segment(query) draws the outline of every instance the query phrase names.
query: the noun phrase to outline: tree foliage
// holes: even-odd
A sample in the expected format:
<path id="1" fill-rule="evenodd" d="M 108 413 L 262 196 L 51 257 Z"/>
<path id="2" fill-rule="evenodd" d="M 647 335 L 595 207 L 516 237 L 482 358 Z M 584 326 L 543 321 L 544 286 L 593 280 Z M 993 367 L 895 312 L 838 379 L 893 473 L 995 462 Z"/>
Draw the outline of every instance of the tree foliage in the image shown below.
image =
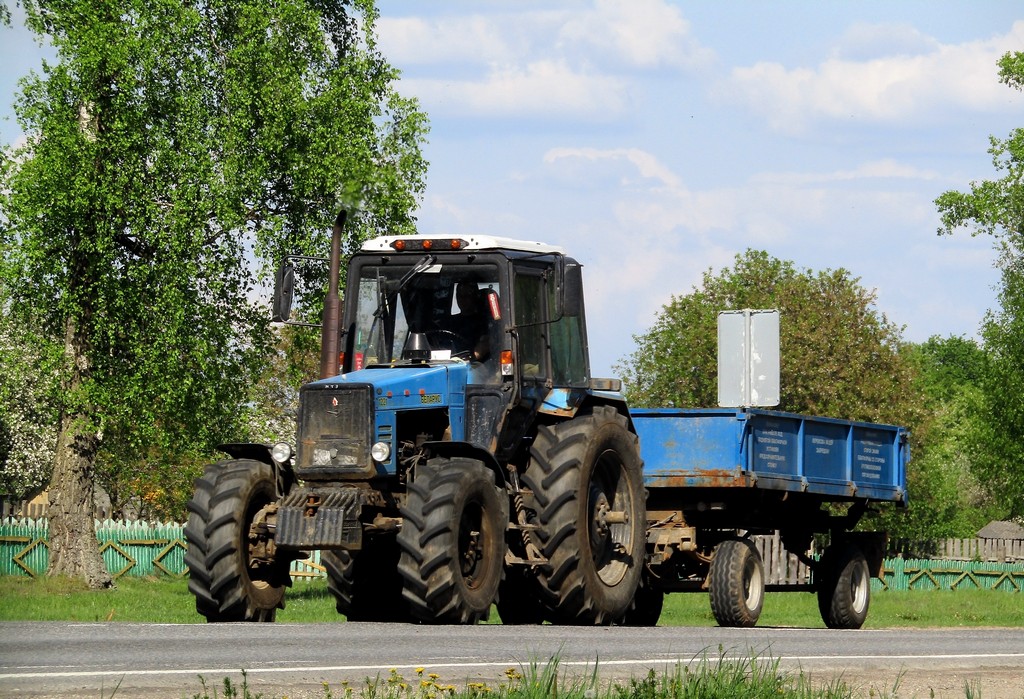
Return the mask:
<path id="1" fill-rule="evenodd" d="M 762 251 L 748 251 L 736 257 L 734 265 L 716 274 L 709 270 L 690 294 L 671 298 L 647 333 L 636 336 L 637 348 L 620 368 L 631 404 L 655 407 L 709 407 L 717 405 L 717 314 L 724 310 L 746 308 L 776 308 L 780 310 L 781 379 L 781 411 L 903 425 L 910 429 L 912 460 L 908 469 L 909 509 L 886 509 L 863 526 L 888 529 L 893 536 L 918 541 L 951 536 L 971 536 L 991 512 L 991 503 L 971 468 L 977 459 L 976 440 L 984 428 L 976 418 L 980 396 L 978 387 L 988 362 L 980 347 L 965 338 L 933 339 L 918 346 L 902 342 L 900 330 L 875 307 L 875 297 L 845 270 L 803 271 Z"/>
<path id="2" fill-rule="evenodd" d="M 1001 506 L 1004 517 L 1024 517 L 1024 466 L 1020 458 L 1024 445 L 1024 180 L 1024 128 L 1017 128 L 1005 139 L 991 137 L 989 150 L 994 168 L 1001 176 L 997 179 L 971 183 L 969 192 L 947 191 L 935 200 L 942 219 L 939 234 L 950 234 L 961 228 L 992 236 L 998 254 L 997 265 L 1001 273 L 998 298 L 999 308 L 989 312 L 984 321 L 981 332 L 988 361 L 981 383 L 981 395 L 977 406 L 984 427 L 973 435 L 973 446 L 976 457 L 973 466 L 977 477 Z M 1017 90 L 1024 90 L 1024 52 L 1005 54 L 999 62 L 1000 81 Z"/>
<path id="3" fill-rule="evenodd" d="M 0 494 L 18 500 L 28 499 L 43 489 L 50 478 L 57 438 L 55 397 L 56 391 L 56 368 L 60 355 L 58 347 L 35 334 L 33 328 L 26 326 L 13 314 L 4 287 L 0 286 Z"/>
<path id="4" fill-rule="evenodd" d="M 396 73 L 376 48 L 373 0 L 130 1 L 116 5 L 76 0 L 64 3 L 24 1 L 29 28 L 53 42 L 59 61 L 24 79 L 15 109 L 30 142 L 3 159 L 2 277 L 19 320 L 62 348 L 59 399 L 59 437 L 51 490 L 51 569 L 80 575 L 82 564 L 61 568 L 86 545 L 82 515 L 88 495 L 71 484 L 91 486 L 97 464 L 116 488 L 134 470 L 142 487 L 209 453 L 218 442 L 242 440 L 249 387 L 265 366 L 271 342 L 258 282 L 282 253 L 326 250 L 331 220 L 342 205 L 356 211 L 348 229 L 352 243 L 381 232 L 411 232 L 426 165 L 419 153 L 427 122 L 414 102 L 395 93 Z M 77 538 L 60 539 L 65 523 Z"/>
<path id="5" fill-rule="evenodd" d="M 911 505 L 907 513 L 886 513 L 879 524 L 897 536 L 919 542 L 950 537 L 970 538 L 991 519 L 994 510 L 992 501 L 975 474 L 979 437 L 987 432 L 987 425 L 980 419 L 982 398 L 981 383 L 987 369 L 987 357 L 983 349 L 971 339 L 960 337 L 933 337 L 922 343 L 908 346 L 906 354 L 915 369 L 917 393 L 922 401 L 923 417 L 915 428 L 913 458 L 907 473 Z"/>
<path id="6" fill-rule="evenodd" d="M 723 310 L 749 308 L 777 308 L 780 312 L 781 378 L 781 410 L 810 414 L 908 425 L 916 421 L 911 368 L 901 351 L 900 330 L 875 308 L 875 294 L 862 288 L 847 270 L 801 271 L 791 262 L 779 260 L 762 251 L 749 250 L 735 258 L 735 264 L 716 275 L 710 269 L 704 274 L 702 284 L 687 295 L 674 297 L 663 309 L 651 330 L 635 337 L 637 348 L 620 367 L 632 405 L 652 406 L 707 407 L 717 405 L 717 314 Z"/>

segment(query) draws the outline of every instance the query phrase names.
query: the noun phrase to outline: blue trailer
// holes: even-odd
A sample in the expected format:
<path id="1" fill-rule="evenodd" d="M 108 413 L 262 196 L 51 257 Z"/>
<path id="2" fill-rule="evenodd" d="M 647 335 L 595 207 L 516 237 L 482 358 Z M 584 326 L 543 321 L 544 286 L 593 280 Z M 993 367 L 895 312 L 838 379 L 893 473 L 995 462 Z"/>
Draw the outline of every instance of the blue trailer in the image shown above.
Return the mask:
<path id="1" fill-rule="evenodd" d="M 636 612 L 638 624 L 660 611 L 661 595 L 672 591 L 709 590 L 716 619 L 723 625 L 752 626 L 760 613 L 764 590 L 762 561 L 747 536 L 779 531 L 787 549 L 802 557 L 815 571 L 815 584 L 787 588 L 817 590 L 823 619 L 831 627 L 860 627 L 867 614 L 870 574 L 879 574 L 884 553 L 884 534 L 849 532 L 873 503 L 887 502 L 907 505 L 906 466 L 910 455 L 904 427 L 808 416 L 767 410 L 722 408 L 718 409 L 631 409 L 630 416 L 639 440 L 647 499 L 648 559 Z M 830 533 L 832 542 L 819 562 L 804 556 L 814 534 Z"/>

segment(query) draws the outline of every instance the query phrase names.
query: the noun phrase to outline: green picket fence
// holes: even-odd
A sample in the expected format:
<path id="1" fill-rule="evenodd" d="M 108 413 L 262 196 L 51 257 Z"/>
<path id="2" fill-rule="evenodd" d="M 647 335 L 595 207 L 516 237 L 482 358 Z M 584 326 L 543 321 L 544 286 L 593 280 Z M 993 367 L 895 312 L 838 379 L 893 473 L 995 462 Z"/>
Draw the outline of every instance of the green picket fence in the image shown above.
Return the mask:
<path id="1" fill-rule="evenodd" d="M 187 545 L 181 524 L 96 520 L 96 533 L 106 567 L 114 577 L 164 575 L 182 579 L 188 572 L 184 560 Z M 997 562 L 891 558 L 885 560 L 882 579 L 873 579 L 874 590 L 947 590 L 978 589 L 1020 592 L 1024 589 L 1024 560 Z M 38 576 L 45 573 L 48 563 L 48 523 L 46 519 L 6 519 L 0 523 L 0 575 Z M 309 559 L 293 562 L 291 573 L 295 579 L 322 577 L 326 576 L 318 551 L 313 551 Z M 784 575 L 766 571 L 766 579 L 776 584 L 806 582 L 806 576 L 789 580 Z M 786 560 L 787 555 L 765 556 L 766 565 L 775 566 L 774 560 Z"/>
<path id="2" fill-rule="evenodd" d="M 885 559 L 882 579 L 873 579 L 873 590 L 999 590 L 1011 592 L 1021 592 L 1024 587 L 1024 561 L 1007 562 L 912 559 Z"/>
<path id="3" fill-rule="evenodd" d="M 126 522 L 110 520 L 100 521 L 95 523 L 97 537 L 106 567 L 114 578 L 123 576 L 142 577 L 154 575 L 166 575 L 177 578 L 184 578 L 188 572 L 184 559 L 187 548 L 182 524 L 173 523 Z M 46 519 L 8 519 L 0 523 L 0 575 L 16 575 L 36 577 L 45 573 L 49 562 L 48 523 Z M 312 552 L 309 559 L 292 563 L 292 578 L 324 577 L 325 572 L 319 561 L 319 552 Z"/>

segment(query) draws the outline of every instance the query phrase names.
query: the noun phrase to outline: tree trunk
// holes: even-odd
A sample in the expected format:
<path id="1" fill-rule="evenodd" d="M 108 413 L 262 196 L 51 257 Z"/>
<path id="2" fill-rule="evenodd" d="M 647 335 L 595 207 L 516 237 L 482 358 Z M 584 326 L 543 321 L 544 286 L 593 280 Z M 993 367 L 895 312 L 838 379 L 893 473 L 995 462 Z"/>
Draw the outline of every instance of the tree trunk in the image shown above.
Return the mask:
<path id="1" fill-rule="evenodd" d="M 65 404 L 62 412 L 58 445 L 49 492 L 49 575 L 63 575 L 84 579 L 91 588 L 104 588 L 114 586 L 100 553 L 94 526 L 94 470 L 96 456 L 101 440 L 95 412 L 85 389 L 90 369 L 86 338 L 75 318 L 69 318 L 66 324 L 65 349 L 65 365 L 69 372 L 65 381 Z"/>

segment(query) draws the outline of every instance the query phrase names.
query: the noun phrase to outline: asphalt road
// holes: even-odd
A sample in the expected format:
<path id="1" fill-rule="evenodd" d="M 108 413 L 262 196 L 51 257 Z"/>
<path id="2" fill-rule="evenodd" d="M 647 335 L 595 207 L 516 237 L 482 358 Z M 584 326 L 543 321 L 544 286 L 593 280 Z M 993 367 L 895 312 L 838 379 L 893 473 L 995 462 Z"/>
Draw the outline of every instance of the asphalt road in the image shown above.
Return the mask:
<path id="1" fill-rule="evenodd" d="M 844 632 L 821 629 L 764 628 L 742 629 L 676 627 L 660 628 L 583 628 L 548 626 L 517 627 L 490 625 L 455 627 L 352 623 L 180 625 L 40 622 L 0 624 L 0 697 L 109 697 L 117 686 L 115 697 L 189 697 L 202 691 L 199 676 L 218 688 L 226 676 L 239 683 L 243 667 L 251 687 L 270 696 L 322 696 L 322 682 L 328 682 L 337 695 L 343 679 L 358 685 L 367 677 L 386 677 L 393 667 L 406 679 L 415 679 L 417 666 L 439 675 L 442 682 L 484 681 L 493 686 L 504 680 L 504 671 L 557 657 L 564 672 L 584 674 L 597 665 L 602 679 L 623 678 L 698 660 L 703 656 L 777 659 L 784 669 L 805 672 L 817 678 L 839 676 L 862 687 L 889 688 L 901 672 L 912 680 L 934 678 L 929 686 L 951 686 L 955 693 L 936 696 L 964 696 L 962 678 L 998 678 L 997 691 L 982 692 L 983 697 L 1024 697 L 1024 629 L 861 630 Z"/>

